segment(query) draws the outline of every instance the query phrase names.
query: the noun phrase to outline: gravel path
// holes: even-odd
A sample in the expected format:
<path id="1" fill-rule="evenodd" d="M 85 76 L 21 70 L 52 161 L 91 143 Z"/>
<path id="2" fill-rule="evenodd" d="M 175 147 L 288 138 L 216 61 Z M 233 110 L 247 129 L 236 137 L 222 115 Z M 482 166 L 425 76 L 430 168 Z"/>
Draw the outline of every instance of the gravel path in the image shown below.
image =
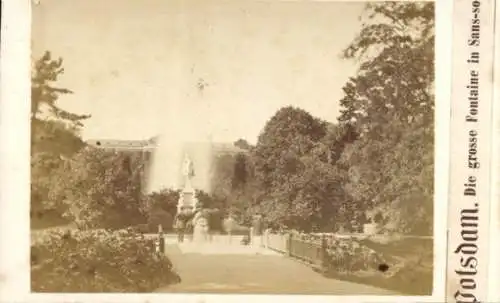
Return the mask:
<path id="1" fill-rule="evenodd" d="M 157 292 L 170 293 L 219 293 L 296 294 L 337 295 L 398 295 L 392 291 L 366 285 L 326 278 L 305 265 L 280 255 L 254 253 L 216 252 L 211 248 L 210 252 L 204 251 L 196 252 L 192 250 L 181 249 L 176 245 L 167 245 L 166 251 L 182 280 L 179 284 L 171 285 L 157 290 Z M 221 250 L 228 249 L 221 246 Z"/>

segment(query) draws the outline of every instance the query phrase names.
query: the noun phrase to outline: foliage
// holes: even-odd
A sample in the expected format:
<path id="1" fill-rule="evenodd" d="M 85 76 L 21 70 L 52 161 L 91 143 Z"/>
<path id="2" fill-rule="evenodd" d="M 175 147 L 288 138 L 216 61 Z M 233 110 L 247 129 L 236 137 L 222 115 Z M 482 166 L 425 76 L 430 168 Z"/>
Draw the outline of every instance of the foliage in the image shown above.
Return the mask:
<path id="1" fill-rule="evenodd" d="M 338 272 L 354 272 L 362 270 L 370 270 L 374 271 L 378 269 L 380 265 L 389 263 L 389 257 L 370 248 L 354 238 L 346 239 L 332 238 L 328 243 L 326 251 L 327 255 L 327 267 L 331 270 Z"/>
<path id="2" fill-rule="evenodd" d="M 356 77 L 350 79 L 344 88 L 345 98 L 341 100 L 343 108 L 340 121 L 354 121 L 363 132 L 376 131 L 387 122 L 395 120 L 410 124 L 419 121 L 426 123 L 432 123 L 434 104 L 431 88 L 434 80 L 434 2 L 424 3 L 384 2 L 380 3 L 367 4 L 367 10 L 370 14 L 361 32 L 344 52 L 344 57 L 349 58 L 357 57 L 362 59 L 361 66 Z M 362 55 L 368 52 L 375 53 L 371 57 L 363 59 Z M 381 17 L 388 22 L 373 21 Z"/>
<path id="3" fill-rule="evenodd" d="M 43 239 L 33 242 L 31 248 L 31 264 L 32 290 L 38 292 L 150 292 L 162 286 L 178 282 L 179 278 L 173 271 L 172 265 L 167 257 L 162 255 L 154 255 L 154 240 L 143 239 L 138 235 L 126 231 L 108 232 L 102 230 L 82 231 L 55 231 L 48 233 Z"/>
<path id="4" fill-rule="evenodd" d="M 335 205 L 344 201 L 343 192 L 341 186 L 342 179 L 337 172 L 326 164 L 312 157 L 306 157 L 303 159 L 304 169 L 301 174 L 293 175 L 287 183 L 279 187 L 271 194 L 272 200 L 263 201 L 261 204 L 263 213 L 265 213 L 268 221 L 275 221 L 282 222 L 284 226 L 309 231 L 316 225 L 321 226 L 325 226 L 332 222 L 329 221 L 334 218 L 338 209 Z"/>
<path id="5" fill-rule="evenodd" d="M 55 87 L 54 84 L 64 72 L 64 68 L 62 66 L 63 62 L 62 58 L 54 59 L 49 51 L 46 51 L 42 57 L 34 61 L 33 65 L 31 81 L 32 85 L 31 92 L 31 115 L 32 119 L 39 119 L 39 116 L 44 113 L 44 109 L 48 109 L 48 114 L 57 119 L 70 122 L 76 126 L 83 126 L 82 121 L 90 117 L 87 115 L 79 115 L 67 111 L 58 106 L 57 102 L 60 96 L 73 93 L 70 89 Z"/>
<path id="6" fill-rule="evenodd" d="M 78 227 L 83 229 L 98 228 L 106 228 L 117 229 L 136 224 L 143 223 L 145 219 L 141 211 L 142 193 L 143 164 L 140 155 L 120 153 L 87 147 L 70 159 L 66 160 L 64 164 L 56 174 L 57 180 L 51 189 L 49 195 L 51 202 L 58 205 L 62 204 L 65 209 L 64 215 L 74 221 Z"/>
<path id="7" fill-rule="evenodd" d="M 159 225 L 161 225 L 163 231 L 167 231 L 172 230 L 174 221 L 173 223 L 174 218 L 173 215 L 168 212 L 167 212 L 163 210 L 159 209 L 155 211 L 150 213 L 147 219 L 148 223 L 147 222 L 148 228 L 148 232 L 158 232 Z"/>
<path id="8" fill-rule="evenodd" d="M 286 107 L 280 109 L 266 124 L 258 139 L 257 145 L 253 151 L 253 164 L 256 182 L 261 191 L 259 205 L 260 211 L 266 214 L 266 219 L 272 222 L 289 226 L 296 221 L 304 222 L 311 215 L 307 212 L 311 206 L 297 205 L 293 202 L 300 193 L 300 186 L 308 186 L 302 182 L 301 177 L 307 169 L 302 159 L 310 153 L 326 132 L 326 124 L 315 118 L 305 111 L 294 107 Z M 305 214 L 297 213 L 301 208 L 307 209 Z M 299 198 L 301 201 L 304 205 L 304 199 Z"/>
<path id="9" fill-rule="evenodd" d="M 313 117 L 302 110 L 291 107 L 287 107 L 279 110 L 266 125 L 254 150 L 252 162 L 255 168 L 255 179 L 258 185 L 263 189 L 258 201 L 259 212 L 265 215 L 265 219 L 270 226 L 299 229 L 305 231 L 327 229 L 331 230 L 344 223 L 349 208 L 343 206 L 349 199 L 344 190 L 342 185 L 345 181 L 346 173 L 345 169 L 338 165 L 337 161 L 346 145 L 356 139 L 356 134 L 353 128 L 348 125 L 340 126 L 329 124 Z"/>
<path id="10" fill-rule="evenodd" d="M 153 192 L 143 196 L 140 203 L 141 212 L 147 219 L 147 224 L 140 229 L 144 232 L 158 232 L 158 225 L 162 225 L 163 230 L 167 231 L 173 229 L 174 218 L 177 211 L 177 205 L 180 194 L 180 190 L 166 189 L 161 189 L 163 190 Z"/>
<path id="11" fill-rule="evenodd" d="M 352 232 L 358 231 L 367 220 L 369 212 L 383 214 L 379 220 L 385 231 L 428 235 L 432 233 L 433 152 L 434 70 L 434 3 L 384 2 L 367 4 L 363 28 L 342 54 L 345 59 L 358 59 L 360 63 L 358 73 L 347 81 L 343 89 L 345 96 L 340 100 L 341 114 L 337 123 L 326 123 L 297 108 L 289 107 L 280 108 L 266 124 L 246 162 L 253 171 L 246 179 L 248 184 L 256 184 L 258 189 L 249 186 L 244 189 L 252 191 L 250 210 L 264 214 L 268 223 L 275 228 L 293 228 L 304 231 L 324 230 L 329 231 L 343 230 Z"/>
<path id="12" fill-rule="evenodd" d="M 202 190 L 195 190 L 195 195 L 201 208 L 204 209 L 217 209 L 222 206 L 221 201 L 212 195 Z"/>
<path id="13" fill-rule="evenodd" d="M 54 182 L 54 173 L 63 162 L 62 158 L 70 157 L 85 146 L 79 135 L 79 130 L 83 121 L 91 116 L 71 113 L 61 108 L 58 104 L 60 97 L 72 93 L 69 89 L 56 87 L 55 83 L 64 71 L 61 58 L 53 60 L 50 52 L 46 52 L 43 56 L 33 62 L 31 82 L 31 160 L 31 203 L 32 223 L 37 224 L 46 221 L 41 225 L 51 224 L 47 221 L 61 222 L 60 214 L 63 210 L 55 208 L 49 201 L 48 192 Z"/>
<path id="14" fill-rule="evenodd" d="M 70 126 L 63 121 L 55 120 L 33 120 L 31 125 L 38 130 L 32 135 L 32 154 L 43 153 L 48 153 L 55 156 L 70 157 L 84 147 L 86 145 L 79 136 L 79 129 L 75 127 Z"/>
<path id="15" fill-rule="evenodd" d="M 60 76 L 64 73 L 63 62 L 62 58 L 53 59 L 51 53 L 47 51 L 42 57 L 34 61 L 32 68 L 31 87 L 31 118 L 32 140 L 32 152 L 50 152 L 57 155 L 62 154 L 66 156 L 70 155 L 83 147 L 83 143 L 78 135 L 80 127 L 84 125 L 81 122 L 91 117 L 88 115 L 82 115 L 69 112 L 60 107 L 58 103 L 61 96 L 74 93 L 70 90 L 65 88 L 56 87 L 55 84 Z"/>
<path id="16" fill-rule="evenodd" d="M 234 142 L 234 146 L 238 147 L 242 149 L 248 150 L 252 149 L 252 145 L 247 141 L 244 139 L 238 139 L 238 140 Z"/>
<path id="17" fill-rule="evenodd" d="M 357 241 L 366 250 L 374 251 L 383 258 L 377 267 L 377 261 L 371 262 L 372 266 L 368 269 L 361 269 L 357 271 L 349 272 L 345 272 L 337 271 L 333 266 L 328 274 L 335 278 L 361 283 L 394 290 L 402 294 L 415 295 L 428 295 L 432 294 L 433 280 L 433 239 L 404 238 L 402 239 L 396 239 L 381 243 L 372 239 L 368 239 Z"/>
<path id="18" fill-rule="evenodd" d="M 208 216 L 208 221 L 209 227 L 211 231 L 220 231 L 223 229 L 222 224 L 223 217 L 223 213 L 221 210 L 217 209 L 209 209 Z"/>
<path id="19" fill-rule="evenodd" d="M 238 153 L 235 157 L 234 161 L 233 176 L 231 184 L 232 189 L 236 189 L 243 188 L 246 184 L 248 176 L 247 161 L 247 157 L 243 154 L 242 153 Z"/>
<path id="20" fill-rule="evenodd" d="M 168 213 L 175 217 L 177 209 L 177 205 L 180 195 L 180 190 L 166 189 L 161 190 L 150 193 L 145 196 L 142 205 L 141 204 L 143 213 L 148 214 L 160 210 Z"/>
<path id="21" fill-rule="evenodd" d="M 33 124 L 39 125 L 37 131 L 32 139 L 31 172 L 31 207 L 33 213 L 43 214 L 61 212 L 62 210 L 55 207 L 48 199 L 48 194 L 56 178 L 55 173 L 65 160 L 62 159 L 70 157 L 83 148 L 84 144 L 80 138 L 70 129 L 63 123 L 59 121 L 34 121 Z"/>
<path id="22" fill-rule="evenodd" d="M 253 171 L 252 155 L 249 153 L 239 153 L 235 154 L 225 154 L 217 156 L 214 160 L 212 177 L 211 181 L 212 187 L 210 195 L 209 204 L 213 208 L 221 209 L 221 215 L 231 215 L 236 217 L 238 221 L 248 223 L 248 216 L 247 211 L 252 204 L 255 195 L 257 191 Z"/>
<path id="23" fill-rule="evenodd" d="M 295 174 L 300 174 L 303 168 L 299 158 L 305 155 L 312 150 L 316 143 L 325 135 L 326 131 L 325 123 L 315 118 L 304 110 L 292 107 L 284 107 L 277 111 L 273 117 L 267 122 L 263 130 L 259 136 L 257 144 L 254 151 L 254 166 L 256 177 L 262 190 L 266 193 L 272 192 L 273 186 L 280 186 L 287 183 L 288 179 Z"/>
<path id="24" fill-rule="evenodd" d="M 367 9 L 369 13 L 367 22 L 357 37 L 344 53 L 345 58 L 359 57 L 362 61 L 360 69 L 356 77 L 351 78 L 344 88 L 345 96 L 341 101 L 343 109 L 339 122 L 352 124 L 360 135 L 358 139 L 347 147 L 341 158 L 341 165 L 348 168 L 348 181 L 345 185 L 346 190 L 357 204 L 364 204 L 366 210 L 375 208 L 384 214 L 383 222 L 387 231 L 417 234 L 432 234 L 433 135 L 434 125 L 433 121 L 434 99 L 433 87 L 434 77 L 434 3 L 386 3 L 368 4 Z"/>

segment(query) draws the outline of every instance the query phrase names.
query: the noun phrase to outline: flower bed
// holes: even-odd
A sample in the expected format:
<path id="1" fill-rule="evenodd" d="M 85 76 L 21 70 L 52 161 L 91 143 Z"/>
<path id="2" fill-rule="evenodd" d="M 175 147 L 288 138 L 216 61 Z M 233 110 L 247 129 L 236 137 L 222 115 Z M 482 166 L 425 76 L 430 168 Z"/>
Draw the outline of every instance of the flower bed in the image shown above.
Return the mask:
<path id="1" fill-rule="evenodd" d="M 166 256 L 159 256 L 154 253 L 154 241 L 146 239 L 139 235 L 126 231 L 108 232 L 103 230 L 81 231 L 51 231 L 32 243 L 31 250 L 31 284 L 33 292 L 149 292 L 166 285 L 178 282 L 179 278 L 173 271 L 172 264 Z"/>
<path id="2" fill-rule="evenodd" d="M 379 243 L 369 240 L 342 239 L 336 240 L 328 246 L 329 265 L 328 276 L 339 279 L 390 289 L 402 294 L 413 295 L 428 295 L 432 294 L 433 276 L 433 239 L 407 239 L 391 241 L 387 243 Z"/>
<path id="3" fill-rule="evenodd" d="M 339 272 L 353 272 L 363 270 L 378 270 L 381 264 L 386 264 L 390 262 L 389 257 L 372 249 L 358 240 L 351 238 L 347 239 L 329 238 L 327 242 L 327 247 L 326 251 L 327 255 L 327 264 L 328 270 L 333 270 Z"/>

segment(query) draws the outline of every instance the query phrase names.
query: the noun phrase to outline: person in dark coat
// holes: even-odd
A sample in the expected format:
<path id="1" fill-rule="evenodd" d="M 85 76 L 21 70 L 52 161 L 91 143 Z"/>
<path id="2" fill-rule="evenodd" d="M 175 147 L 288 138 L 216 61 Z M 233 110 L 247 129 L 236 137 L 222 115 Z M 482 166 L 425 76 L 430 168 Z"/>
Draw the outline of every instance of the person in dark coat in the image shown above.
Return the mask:
<path id="1" fill-rule="evenodd" d="M 184 237 L 186 226 L 185 220 L 184 219 L 181 214 L 177 214 L 175 217 L 174 222 L 174 229 L 176 230 L 177 234 L 177 238 L 179 243 L 181 243 L 184 241 Z"/>

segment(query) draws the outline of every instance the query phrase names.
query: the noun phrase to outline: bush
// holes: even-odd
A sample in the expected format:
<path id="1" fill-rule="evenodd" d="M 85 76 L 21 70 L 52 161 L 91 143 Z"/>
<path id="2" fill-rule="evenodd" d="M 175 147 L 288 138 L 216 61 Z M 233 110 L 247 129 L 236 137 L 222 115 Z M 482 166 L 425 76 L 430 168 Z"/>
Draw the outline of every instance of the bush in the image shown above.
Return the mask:
<path id="1" fill-rule="evenodd" d="M 329 261 L 328 275 L 333 278 L 356 282 L 394 290 L 402 294 L 415 295 L 428 295 L 432 294 L 433 278 L 433 239 L 425 239 L 407 238 L 398 240 L 392 240 L 386 243 L 378 243 L 374 240 L 368 239 L 359 241 L 353 239 L 337 240 L 329 245 L 328 253 Z"/>
<path id="2" fill-rule="evenodd" d="M 329 270 L 333 270 L 339 272 L 351 272 L 367 270 L 377 270 L 381 264 L 386 264 L 390 261 L 388 256 L 374 250 L 357 240 L 352 238 L 348 239 L 341 239 L 335 238 L 333 239 L 329 239 L 327 247 L 327 265 Z"/>
<path id="3" fill-rule="evenodd" d="M 54 173 L 55 177 L 48 195 L 52 204 L 58 205 L 65 210 L 64 216 L 75 223 L 81 229 L 92 229 L 96 228 L 119 229 L 132 225 L 144 223 L 145 219 L 141 210 L 143 200 L 142 191 L 142 175 L 145 167 L 140 154 L 133 154 L 121 153 L 87 147 L 79 152 L 73 157 L 67 160 Z"/>
<path id="4" fill-rule="evenodd" d="M 158 232 L 158 226 L 161 224 L 163 231 L 171 231 L 173 228 L 173 216 L 169 213 L 163 210 L 159 209 L 151 213 L 148 219 L 148 231 L 151 232 Z"/>
<path id="5" fill-rule="evenodd" d="M 175 216 L 177 209 L 177 204 L 179 199 L 180 191 L 166 188 L 159 191 L 150 193 L 143 198 L 142 209 L 143 213 L 151 213 L 157 211 L 158 209 L 167 212 L 173 216 Z"/>
<path id="6" fill-rule="evenodd" d="M 154 241 L 145 239 L 141 236 L 128 231 L 121 231 L 109 232 L 102 230 L 93 230 L 91 231 L 51 231 L 32 243 L 31 250 L 31 281 L 32 291 L 39 292 L 149 292 L 166 285 L 179 282 L 179 277 L 174 273 L 172 264 L 166 256 L 160 256 L 154 253 Z"/>

